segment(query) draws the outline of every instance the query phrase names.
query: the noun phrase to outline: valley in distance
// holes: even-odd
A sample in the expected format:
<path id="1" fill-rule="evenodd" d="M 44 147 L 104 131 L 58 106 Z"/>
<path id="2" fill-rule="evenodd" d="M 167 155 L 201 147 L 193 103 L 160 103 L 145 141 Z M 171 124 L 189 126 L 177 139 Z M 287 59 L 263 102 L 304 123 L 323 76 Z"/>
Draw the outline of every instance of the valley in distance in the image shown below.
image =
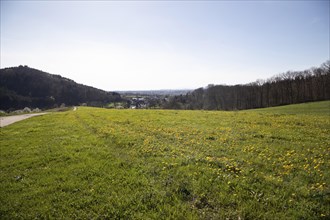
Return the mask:
<path id="1" fill-rule="evenodd" d="M 0 219 L 7 219 L 301 219 L 330 219 L 330 185 L 330 87 L 330 61 L 316 68 L 280 74 L 270 79 L 243 85 L 211 85 L 191 91 L 174 91 L 181 93 L 170 94 L 166 91 L 123 92 L 109 92 L 80 84 L 66 78 L 23 66 L 0 69 L 0 109 L 5 110 L 2 114 L 7 115 L 16 110 L 25 108 L 46 110 L 56 108 L 48 113 L 17 122 L 0 128 Z M 144 108 L 148 110 L 132 110 L 132 108 Z"/>
<path id="2" fill-rule="evenodd" d="M 33 109 L 48 109 L 63 106 L 89 106 L 111 108 L 138 108 L 161 109 L 222 110 L 239 110 L 270 107 L 316 101 L 330 100 L 330 76 L 329 72 L 330 61 L 326 61 L 318 67 L 314 67 L 306 70 L 298 71 L 288 71 L 284 73 L 276 75 L 268 79 L 255 81 L 247 84 L 237 85 L 215 85 L 211 84 L 206 87 L 193 90 L 162 90 L 140 91 L 124 91 L 110 92 L 77 83 L 70 79 L 57 75 L 47 73 L 27 66 L 23 66 L 0 69 L 0 110 L 8 112 L 27 107 Z"/>

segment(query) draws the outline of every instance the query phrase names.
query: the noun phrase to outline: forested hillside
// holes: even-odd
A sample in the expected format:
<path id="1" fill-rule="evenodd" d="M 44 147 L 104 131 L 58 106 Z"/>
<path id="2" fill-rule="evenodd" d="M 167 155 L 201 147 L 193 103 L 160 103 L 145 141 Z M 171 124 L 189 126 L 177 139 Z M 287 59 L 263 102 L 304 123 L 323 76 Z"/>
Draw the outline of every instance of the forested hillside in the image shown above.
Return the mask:
<path id="1" fill-rule="evenodd" d="M 250 84 L 229 86 L 227 85 L 210 85 L 206 88 L 201 88 L 197 89 L 192 92 L 185 95 L 176 96 L 170 99 L 164 106 L 165 108 L 176 109 L 197 109 L 220 110 L 234 110 L 260 108 L 307 102 L 315 101 L 330 100 L 330 61 L 327 61 L 317 68 L 313 68 L 302 71 L 290 71 L 275 76 L 267 80 L 258 80 Z"/>
<path id="2" fill-rule="evenodd" d="M 27 107 L 49 108 L 59 106 L 63 103 L 67 105 L 76 105 L 84 103 L 93 106 L 101 106 L 104 104 L 115 101 L 120 101 L 121 97 L 118 93 L 108 92 L 88 86 L 76 83 L 72 80 L 56 75 L 51 74 L 25 66 L 19 66 L 10 68 L 0 69 L 0 109 L 5 110 L 22 108 Z"/>
<path id="3" fill-rule="evenodd" d="M 267 80 L 258 80 L 250 84 L 229 86 L 230 85 L 210 85 L 206 88 L 200 88 L 186 94 L 173 96 L 166 100 L 161 100 L 161 107 L 171 109 L 196 109 L 219 110 L 236 110 L 260 108 L 316 101 L 330 100 L 330 60 L 318 67 L 302 71 L 290 71 L 275 76 Z M 78 84 L 72 80 L 60 76 L 47 73 L 24 66 L 0 69 L 0 109 L 5 110 L 12 110 L 26 107 L 37 108 L 49 108 L 59 106 L 63 104 L 70 105 L 78 105 L 84 103 L 90 106 L 105 106 L 112 102 L 117 102 L 126 101 L 118 93 L 105 91 L 88 86 Z"/>

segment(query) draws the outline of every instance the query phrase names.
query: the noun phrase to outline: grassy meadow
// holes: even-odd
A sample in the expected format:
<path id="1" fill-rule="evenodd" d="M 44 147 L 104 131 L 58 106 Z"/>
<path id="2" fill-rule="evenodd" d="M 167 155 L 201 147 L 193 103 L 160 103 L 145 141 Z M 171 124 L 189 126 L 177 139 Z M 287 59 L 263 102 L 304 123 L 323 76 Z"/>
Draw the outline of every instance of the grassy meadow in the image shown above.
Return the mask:
<path id="1" fill-rule="evenodd" d="M 15 123 L 0 129 L 0 219 L 195 219 L 330 219 L 330 101 L 321 102 L 254 110 L 229 112 L 219 111 L 131 110 L 110 110 L 97 108 L 79 107 L 77 111 L 56 112 Z"/>

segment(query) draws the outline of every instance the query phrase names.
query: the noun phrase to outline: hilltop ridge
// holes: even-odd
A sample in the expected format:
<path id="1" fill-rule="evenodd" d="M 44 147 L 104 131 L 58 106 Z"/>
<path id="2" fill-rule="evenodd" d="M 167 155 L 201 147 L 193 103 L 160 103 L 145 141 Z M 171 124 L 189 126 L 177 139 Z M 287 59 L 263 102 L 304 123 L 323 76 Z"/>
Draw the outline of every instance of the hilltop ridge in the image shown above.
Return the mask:
<path id="1" fill-rule="evenodd" d="M 17 67 L 13 67 L 0 69 L 0 109 L 5 110 L 22 108 L 27 107 L 49 108 L 58 106 L 63 104 L 70 105 L 76 105 L 84 103 L 91 106 L 101 106 L 104 104 L 115 101 L 121 101 L 121 96 L 115 92 L 109 92 L 89 86 L 77 83 L 70 79 L 57 75 L 52 74 L 26 66 L 19 66 Z"/>

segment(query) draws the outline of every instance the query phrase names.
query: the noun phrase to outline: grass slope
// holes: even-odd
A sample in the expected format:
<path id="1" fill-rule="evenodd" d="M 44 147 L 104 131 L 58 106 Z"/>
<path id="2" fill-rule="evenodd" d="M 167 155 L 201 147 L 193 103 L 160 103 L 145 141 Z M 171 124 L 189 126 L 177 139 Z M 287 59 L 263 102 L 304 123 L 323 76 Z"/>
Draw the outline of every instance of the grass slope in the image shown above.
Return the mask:
<path id="1" fill-rule="evenodd" d="M 330 203 L 330 154 L 329 117 L 326 111 L 313 113 L 314 106 L 328 106 L 329 102 L 307 104 L 312 112 L 301 110 L 305 105 L 299 105 L 253 111 L 230 112 L 208 111 L 134 110 L 110 110 L 84 107 L 74 111 L 54 113 L 32 118 L 1 129 L 0 140 L 0 215 L 1 219 L 61 218 L 84 219 L 88 218 L 111 219 L 288 219 L 325 219 L 330 217 L 329 207 Z M 304 114 L 290 114 L 300 112 Z"/>
<path id="2" fill-rule="evenodd" d="M 259 112 L 279 113 L 281 114 L 300 114 L 319 115 L 330 116 L 330 101 L 323 101 L 319 102 L 313 102 L 297 104 L 281 106 L 277 107 L 266 108 L 258 109 L 248 110 L 246 111 Z"/>

